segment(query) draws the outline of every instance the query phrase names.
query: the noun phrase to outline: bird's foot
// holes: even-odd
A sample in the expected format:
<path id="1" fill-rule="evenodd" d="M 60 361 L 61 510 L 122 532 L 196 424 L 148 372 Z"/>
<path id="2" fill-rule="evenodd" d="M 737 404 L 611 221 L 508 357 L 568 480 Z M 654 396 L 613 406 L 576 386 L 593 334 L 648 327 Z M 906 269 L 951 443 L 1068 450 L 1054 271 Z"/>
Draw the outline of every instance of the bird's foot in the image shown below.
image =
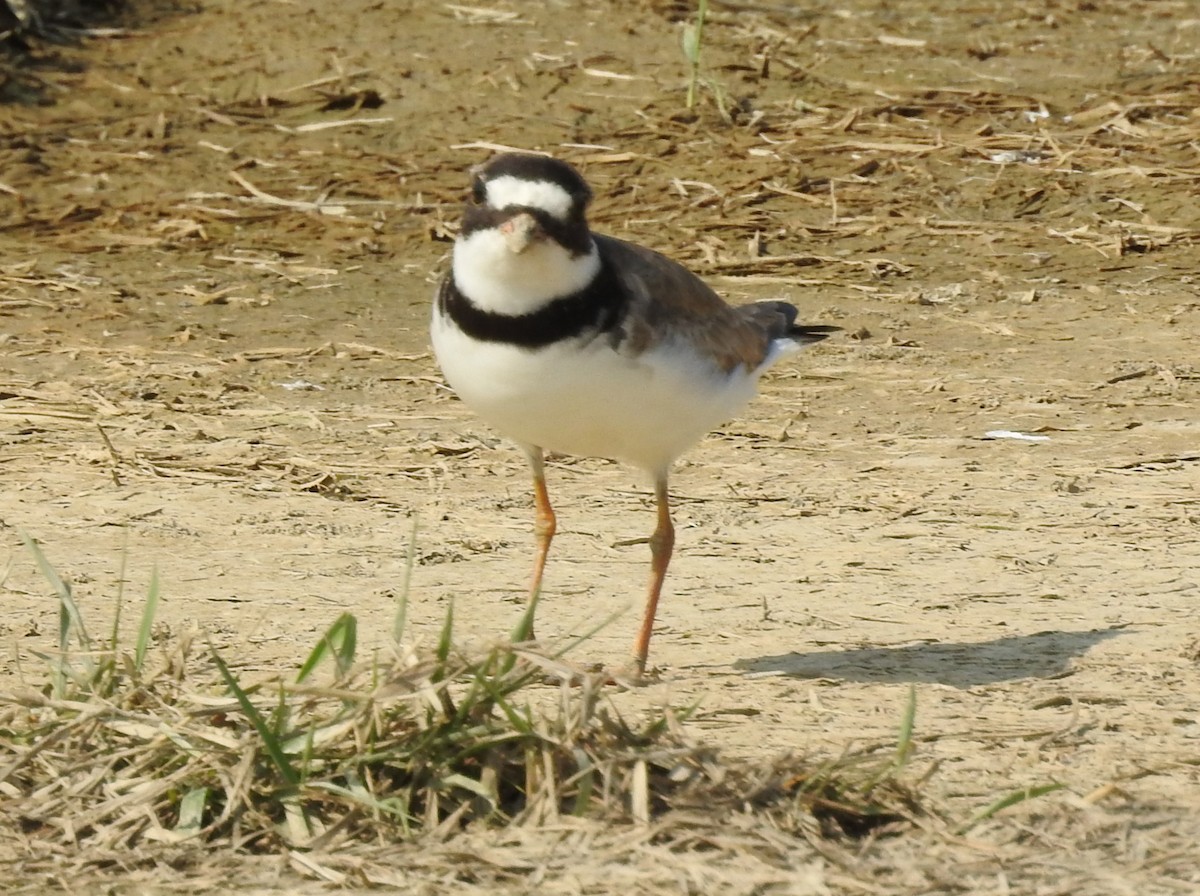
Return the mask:
<path id="1" fill-rule="evenodd" d="M 662 681 L 662 671 L 657 668 L 646 668 L 644 663 L 634 660 L 622 668 L 619 678 L 624 682 L 628 682 L 627 687 L 646 687 Z"/>
<path id="2" fill-rule="evenodd" d="M 641 670 L 634 664 L 617 668 L 608 668 L 597 662 L 582 669 L 549 673 L 545 679 L 547 684 L 566 684 L 572 687 L 618 687 L 626 691 L 654 684 L 662 680 L 659 670 L 655 669 L 648 672 Z"/>

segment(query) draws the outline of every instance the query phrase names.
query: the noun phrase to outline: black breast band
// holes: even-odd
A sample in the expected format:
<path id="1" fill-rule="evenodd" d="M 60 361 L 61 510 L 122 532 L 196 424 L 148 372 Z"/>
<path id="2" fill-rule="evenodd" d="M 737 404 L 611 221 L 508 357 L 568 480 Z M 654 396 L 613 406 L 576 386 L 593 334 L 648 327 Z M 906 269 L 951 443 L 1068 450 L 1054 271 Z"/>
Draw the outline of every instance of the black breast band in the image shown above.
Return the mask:
<path id="1" fill-rule="evenodd" d="M 534 349 L 586 334 L 596 335 L 611 331 L 619 325 L 627 303 L 626 293 L 602 254 L 600 269 L 593 281 L 581 291 L 555 299 L 536 311 L 520 316 L 507 315 L 481 309 L 459 290 L 451 273 L 441 285 L 437 300 L 440 308 L 468 337 L 487 342 L 506 342 L 523 348 Z"/>

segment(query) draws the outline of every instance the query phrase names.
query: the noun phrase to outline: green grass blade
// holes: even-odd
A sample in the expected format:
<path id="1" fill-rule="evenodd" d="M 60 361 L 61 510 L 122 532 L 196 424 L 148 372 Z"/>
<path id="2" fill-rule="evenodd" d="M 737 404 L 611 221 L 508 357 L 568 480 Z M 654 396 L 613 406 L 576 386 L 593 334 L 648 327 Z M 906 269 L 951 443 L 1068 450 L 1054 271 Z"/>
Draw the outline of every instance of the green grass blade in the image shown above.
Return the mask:
<path id="1" fill-rule="evenodd" d="M 320 663 L 329 656 L 334 661 L 338 678 L 344 677 L 352 667 L 356 657 L 357 643 L 357 619 L 353 614 L 346 612 L 340 615 L 324 634 L 310 653 L 298 673 L 296 681 L 300 683 L 306 680 Z"/>
<path id="2" fill-rule="evenodd" d="M 320 791 L 344 798 L 374 812 L 393 818 L 403 824 L 407 834 L 409 826 L 418 822 L 410 813 L 405 791 L 400 791 L 395 795 L 384 798 L 378 798 L 361 786 L 347 787 L 326 781 L 314 781 L 309 785 L 310 789 Z"/>
<path id="3" fill-rule="evenodd" d="M 915 747 L 913 741 L 917 701 L 915 685 L 910 685 L 907 702 L 901 724 L 895 755 L 894 770 L 898 771 L 907 763 Z"/>
<path id="4" fill-rule="evenodd" d="M 453 644 L 454 602 L 452 596 L 448 603 L 445 618 L 436 649 L 436 656 L 439 664 L 444 665 L 447 661 Z M 433 679 L 440 681 L 440 677 Z"/>
<path id="5" fill-rule="evenodd" d="M 152 570 L 151 579 L 139 626 L 135 647 L 134 668 L 137 673 L 141 673 L 152 636 L 153 627 L 159 605 L 160 593 L 160 585 L 157 567 Z"/>
<path id="6" fill-rule="evenodd" d="M 481 683 L 490 701 L 503 712 L 510 726 L 521 736 L 534 736 L 535 730 L 528 708 L 523 712 L 515 706 L 509 698 L 518 692 L 536 678 L 532 671 L 514 679 L 486 678 Z"/>
<path id="7" fill-rule="evenodd" d="M 309 728 L 304 734 L 303 750 L 300 756 L 300 767 L 299 771 L 302 785 L 307 784 L 313 767 L 313 763 L 316 752 L 316 728 Z"/>
<path id="8" fill-rule="evenodd" d="M 525 643 L 531 640 L 533 635 L 536 609 L 540 598 L 540 587 L 530 595 L 525 608 L 517 624 L 511 633 L 510 640 L 513 644 Z M 503 659 L 500 664 L 500 674 L 505 675 L 513 668 L 516 662 L 516 654 L 510 651 Z"/>
<path id="9" fill-rule="evenodd" d="M 440 787 L 449 788 L 457 788 L 466 791 L 484 799 L 494 807 L 499 799 L 493 789 L 481 781 L 459 773 L 451 773 L 441 777 L 437 783 Z"/>
<path id="10" fill-rule="evenodd" d="M 516 626 L 512 632 L 510 638 L 513 643 L 523 643 L 531 640 L 534 627 L 536 609 L 540 598 L 541 588 L 532 593 L 527 601 L 526 606 Z"/>
<path id="11" fill-rule="evenodd" d="M 124 531 L 124 537 L 120 557 L 116 588 L 115 608 L 109 643 L 109 650 L 111 657 L 115 662 L 119 645 L 119 631 L 124 601 L 124 588 L 128 555 L 128 531 L 127 527 Z"/>
<path id="12" fill-rule="evenodd" d="M 618 610 L 601 620 L 591 627 L 572 639 L 568 640 L 548 655 L 554 658 L 560 658 L 591 638 L 600 631 L 610 625 L 624 614 L 625 610 Z"/>
<path id="13" fill-rule="evenodd" d="M 580 770 L 573 778 L 578 787 L 575 796 L 572 813 L 575 817 L 582 817 L 587 813 L 591 806 L 592 797 L 595 785 L 596 769 L 590 757 L 583 749 L 576 747 L 572 750 Z"/>
<path id="14" fill-rule="evenodd" d="M 59 635 L 59 655 L 52 663 L 52 692 L 59 697 L 66 696 L 68 678 L 72 672 L 69 652 L 73 633 L 85 651 L 91 650 L 91 643 L 77 605 L 73 598 L 70 585 L 61 578 L 45 556 L 34 538 L 21 531 L 20 536 L 27 548 L 33 555 L 41 573 L 55 591 L 58 599 Z M 88 674 L 90 679 L 93 667 L 90 661 L 86 661 Z"/>
<path id="15" fill-rule="evenodd" d="M 402 642 L 407 622 L 407 615 L 412 575 L 415 565 L 418 524 L 418 518 L 414 513 L 406 557 L 406 564 L 400 592 L 396 600 L 396 609 L 393 624 L 393 640 L 397 645 Z"/>
<path id="16" fill-rule="evenodd" d="M 445 619 L 443 625 L 435 651 L 436 665 L 430 673 L 429 678 L 432 683 L 439 683 L 446 680 L 449 669 L 448 660 L 453 644 L 454 600 L 452 595 L 448 602 Z M 454 701 L 446 687 L 437 688 L 436 693 L 444 714 L 449 719 L 455 718 L 457 714 Z"/>
<path id="17" fill-rule="evenodd" d="M 550 658 L 557 659 L 565 655 L 579 645 L 590 639 L 598 632 L 623 615 L 624 611 L 616 611 L 579 635 L 546 653 Z M 512 644 L 520 644 L 528 641 L 532 630 L 534 614 L 540 591 L 531 596 L 529 604 L 511 635 Z M 510 651 L 500 663 L 500 674 L 504 675 L 511 671 L 516 662 L 517 654 Z"/>
<path id="18" fill-rule="evenodd" d="M 41 573 L 51 585 L 58 597 L 60 610 L 59 641 L 60 649 L 67 651 L 72 631 L 83 650 L 90 650 L 92 646 L 77 605 L 74 601 L 70 585 L 61 578 L 42 552 L 36 540 L 22 532 L 21 538 L 34 557 Z"/>
<path id="19" fill-rule="evenodd" d="M 700 58 L 703 41 L 703 33 L 708 4 L 707 0 L 699 0 L 695 22 L 686 24 L 683 33 L 683 50 L 689 64 L 690 72 L 686 101 L 687 109 L 693 108 L 696 102 L 699 82 Z"/>
<path id="20" fill-rule="evenodd" d="M 979 823 L 992 817 L 1003 810 L 1035 798 L 1063 789 L 1065 785 L 1058 783 L 1051 783 L 1022 789 L 1011 793 L 997 800 L 978 812 L 965 824 L 958 829 L 957 834 L 964 834 Z"/>
<path id="21" fill-rule="evenodd" d="M 222 678 L 262 740 L 267 754 L 287 784 L 294 788 L 300 781 L 300 775 L 287 758 L 280 739 L 271 729 L 223 660 L 211 641 L 209 646 L 214 661 Z"/>
<path id="22" fill-rule="evenodd" d="M 264 719 L 264 723 L 269 731 L 277 738 L 281 753 L 288 755 L 284 739 L 280 736 L 281 732 L 291 731 L 291 724 L 293 705 L 288 701 L 286 691 L 282 682 L 278 682 L 275 705 L 268 717 Z"/>

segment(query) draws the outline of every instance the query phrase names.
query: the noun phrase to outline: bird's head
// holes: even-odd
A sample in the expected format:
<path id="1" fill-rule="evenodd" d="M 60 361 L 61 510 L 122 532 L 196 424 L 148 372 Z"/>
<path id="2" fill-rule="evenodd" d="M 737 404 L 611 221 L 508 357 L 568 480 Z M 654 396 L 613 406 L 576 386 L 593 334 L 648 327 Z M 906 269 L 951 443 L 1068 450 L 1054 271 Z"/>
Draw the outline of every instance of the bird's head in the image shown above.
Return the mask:
<path id="1" fill-rule="evenodd" d="M 599 268 L 598 256 L 587 225 L 586 210 L 593 194 L 582 176 L 568 163 L 541 154 L 512 152 L 498 155 L 472 171 L 471 193 L 464 207 L 459 236 L 454 249 L 454 271 L 459 287 L 478 304 L 506 313 L 524 313 L 548 300 L 569 294 L 585 287 Z"/>
<path id="2" fill-rule="evenodd" d="M 546 156 L 530 153 L 503 153 L 472 171 L 471 194 L 463 213 L 462 232 L 465 237 L 478 230 L 495 229 L 501 234 L 508 249 L 515 254 L 521 254 L 537 241 L 551 239 L 572 254 L 585 254 L 590 248 L 585 212 L 591 199 L 591 190 L 578 172 L 568 163 Z"/>

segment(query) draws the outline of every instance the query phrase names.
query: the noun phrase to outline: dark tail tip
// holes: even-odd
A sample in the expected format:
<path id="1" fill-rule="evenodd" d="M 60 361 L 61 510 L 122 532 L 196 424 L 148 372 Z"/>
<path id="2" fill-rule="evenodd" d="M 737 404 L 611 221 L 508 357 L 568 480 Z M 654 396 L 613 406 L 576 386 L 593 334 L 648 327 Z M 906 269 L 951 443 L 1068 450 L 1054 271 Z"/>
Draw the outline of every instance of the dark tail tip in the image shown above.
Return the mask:
<path id="1" fill-rule="evenodd" d="M 787 336 L 803 344 L 809 344 L 818 342 L 837 332 L 841 332 L 842 328 L 836 326 L 815 324 L 813 325 L 794 325 L 789 329 Z"/>

